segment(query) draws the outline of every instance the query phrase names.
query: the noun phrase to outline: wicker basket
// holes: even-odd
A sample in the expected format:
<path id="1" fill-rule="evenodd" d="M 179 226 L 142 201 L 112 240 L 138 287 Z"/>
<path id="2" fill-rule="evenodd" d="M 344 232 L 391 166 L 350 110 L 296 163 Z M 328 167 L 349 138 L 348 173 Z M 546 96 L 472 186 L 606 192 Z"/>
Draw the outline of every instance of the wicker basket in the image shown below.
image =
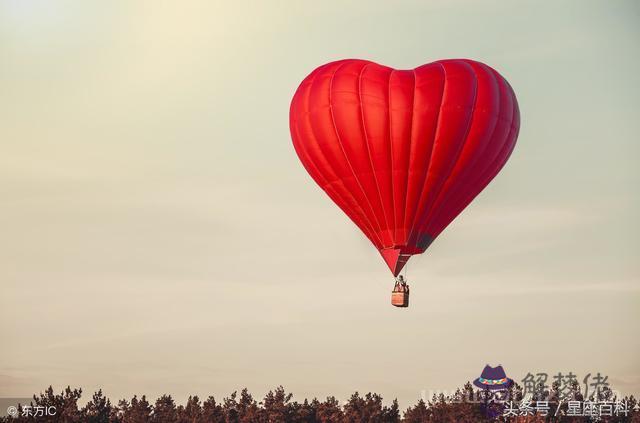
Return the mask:
<path id="1" fill-rule="evenodd" d="M 391 303 L 393 306 L 400 307 L 408 307 L 409 305 L 409 292 L 395 291 L 393 291 L 392 294 L 391 299 Z"/>

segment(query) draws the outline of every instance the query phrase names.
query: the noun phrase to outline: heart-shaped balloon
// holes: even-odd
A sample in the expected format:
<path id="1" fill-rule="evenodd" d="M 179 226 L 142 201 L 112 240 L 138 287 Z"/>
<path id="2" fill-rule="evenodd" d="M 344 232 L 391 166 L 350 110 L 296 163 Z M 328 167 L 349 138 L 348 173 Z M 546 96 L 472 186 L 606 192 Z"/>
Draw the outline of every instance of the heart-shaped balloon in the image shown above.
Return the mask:
<path id="1" fill-rule="evenodd" d="M 451 221 L 478 195 L 503 167 L 514 148 L 519 129 L 519 110 L 513 90 L 503 77 L 487 65 L 467 59 L 441 60 L 409 70 L 397 70 L 368 61 L 351 59 L 328 63 L 316 69 L 303 80 L 293 98 L 290 110 L 290 129 L 295 149 L 303 165 L 314 180 L 353 221 L 379 250 L 394 275 L 398 274 L 411 255 L 422 253 Z"/>

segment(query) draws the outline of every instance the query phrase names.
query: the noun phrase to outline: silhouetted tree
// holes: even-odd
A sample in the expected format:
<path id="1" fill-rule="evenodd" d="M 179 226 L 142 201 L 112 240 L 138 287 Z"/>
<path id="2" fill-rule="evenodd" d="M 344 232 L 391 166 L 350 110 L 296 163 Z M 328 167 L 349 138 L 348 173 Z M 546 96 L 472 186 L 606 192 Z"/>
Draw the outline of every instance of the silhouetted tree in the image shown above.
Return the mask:
<path id="1" fill-rule="evenodd" d="M 297 423 L 314 423 L 317 421 L 316 416 L 318 409 L 319 402 L 316 398 L 310 403 L 306 398 L 302 404 L 294 403 L 291 408 L 293 409 L 293 420 Z"/>
<path id="2" fill-rule="evenodd" d="M 344 421 L 351 423 L 391 423 L 399 421 L 399 414 L 397 401 L 394 400 L 393 405 L 389 407 L 384 406 L 381 395 L 369 393 L 363 398 L 357 392 L 352 395 L 350 399 L 344 407 Z"/>
<path id="3" fill-rule="evenodd" d="M 216 423 L 226 423 L 225 412 L 221 405 L 217 404 L 213 396 L 209 396 L 207 400 L 203 404 L 202 411 L 202 415 L 205 422 Z"/>
<path id="4" fill-rule="evenodd" d="M 252 423 L 261 421 L 261 415 L 263 410 L 260 409 L 257 403 L 245 387 L 241 392 L 239 402 L 238 400 L 237 405 L 238 419 L 240 423 Z"/>
<path id="5" fill-rule="evenodd" d="M 237 392 L 233 392 L 231 395 L 223 400 L 223 410 L 225 418 L 225 423 L 239 423 L 239 417 L 237 397 Z"/>
<path id="6" fill-rule="evenodd" d="M 83 420 L 89 423 L 110 423 L 118 420 L 116 410 L 111 404 L 110 400 L 103 395 L 102 390 L 100 390 L 93 394 L 92 400 L 88 402 L 82 410 Z"/>
<path id="7" fill-rule="evenodd" d="M 418 403 L 414 406 L 407 409 L 404 414 L 404 422 L 409 423 L 418 423 L 430 421 L 430 413 L 424 400 L 420 399 Z"/>
<path id="8" fill-rule="evenodd" d="M 178 414 L 177 423 L 203 423 L 207 420 L 204 419 L 203 412 L 198 396 L 189 396 L 186 404 L 184 407 L 180 406 L 177 409 L 177 416 Z"/>
<path id="9" fill-rule="evenodd" d="M 170 395 L 163 395 L 157 399 L 153 408 L 152 417 L 151 421 L 154 423 L 177 423 L 177 413 L 176 406 L 174 401 Z"/>
<path id="10" fill-rule="evenodd" d="M 147 397 L 143 395 L 139 400 L 136 395 L 132 399 L 130 403 L 125 400 L 121 400 L 119 403 L 120 417 L 122 423 L 147 423 L 151 422 L 152 407 L 145 398 Z"/>
<path id="11" fill-rule="evenodd" d="M 388 422 L 399 422 L 400 418 L 399 407 L 397 399 L 394 399 L 391 406 L 383 408 L 383 421 Z"/>
<path id="12" fill-rule="evenodd" d="M 287 394 L 282 386 L 278 386 L 274 391 L 270 391 L 266 394 L 262 404 L 263 404 L 265 413 L 266 421 L 270 423 L 281 422 L 288 422 L 292 420 L 294 416 L 294 413 L 290 413 L 289 403 L 292 398 L 292 393 Z"/>
<path id="13" fill-rule="evenodd" d="M 48 410 L 51 406 L 55 407 L 55 416 L 50 416 L 34 417 L 31 421 L 47 422 L 62 421 L 72 423 L 80 423 L 84 421 L 82 414 L 77 405 L 82 393 L 81 389 L 72 389 L 68 386 L 61 394 L 55 394 L 51 385 L 45 392 L 33 397 L 33 401 L 30 405 L 32 411 L 37 407 L 43 407 Z"/>
<path id="14" fill-rule="evenodd" d="M 321 423 L 339 422 L 343 421 L 344 415 L 342 410 L 337 399 L 333 396 L 329 396 L 324 402 L 320 403 L 317 407 L 316 420 Z"/>

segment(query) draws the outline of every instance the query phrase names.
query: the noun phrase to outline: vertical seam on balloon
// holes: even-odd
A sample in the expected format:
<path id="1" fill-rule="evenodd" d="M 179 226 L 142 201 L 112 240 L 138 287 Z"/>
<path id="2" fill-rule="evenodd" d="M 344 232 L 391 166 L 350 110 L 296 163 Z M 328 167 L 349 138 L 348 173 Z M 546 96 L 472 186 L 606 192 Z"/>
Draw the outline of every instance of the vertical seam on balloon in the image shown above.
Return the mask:
<path id="1" fill-rule="evenodd" d="M 508 125 L 509 129 L 506 134 L 504 139 L 503 144 L 493 160 L 490 165 L 485 168 L 481 177 L 481 180 L 487 179 L 486 178 L 485 174 L 490 173 L 495 163 L 500 157 L 503 150 L 507 145 L 513 130 L 514 114 L 515 110 L 517 110 L 517 101 L 515 97 L 515 94 L 511 88 L 506 80 L 499 74 L 494 70 L 490 68 L 491 71 L 495 76 L 498 81 L 502 81 L 507 86 L 508 90 L 509 96 L 512 100 L 512 113 L 511 120 Z M 504 89 L 504 85 L 498 84 L 501 94 Z M 500 110 L 498 114 L 498 119 L 500 119 Z M 503 164 L 506 163 L 507 156 L 505 159 Z M 500 109 L 503 107 L 502 103 Z M 494 176 L 498 174 L 495 172 Z M 482 190 L 477 193 L 479 194 Z M 515 146 L 515 143 L 512 145 Z"/>
<path id="2" fill-rule="evenodd" d="M 351 198 L 353 204 L 360 208 L 361 214 L 364 224 L 370 228 L 371 233 L 372 237 L 375 237 L 382 246 L 382 241 L 379 237 L 372 223 L 364 210 L 360 204 L 356 200 L 356 199 L 352 193 L 348 191 L 345 186 L 345 191 Z M 337 174 L 337 173 L 331 164 L 331 162 L 324 153 L 320 146 L 312 124 L 310 124 L 311 133 L 319 154 L 323 156 L 324 160 L 329 164 L 333 172 Z M 313 85 L 316 79 L 317 74 L 311 82 L 309 86 L 309 94 L 307 97 L 307 102 L 305 110 L 308 111 L 310 110 L 309 104 L 310 92 L 313 88 Z M 328 181 L 330 179 L 325 177 Z"/>
<path id="3" fill-rule="evenodd" d="M 407 178 L 405 188 L 405 203 L 403 213 L 403 219 L 402 228 L 405 230 L 407 222 L 407 213 L 409 197 L 409 182 L 410 178 L 411 164 L 413 145 L 413 123 L 415 112 L 415 100 L 416 94 L 417 80 L 415 68 L 411 70 L 413 75 L 412 107 L 411 108 L 411 122 L 409 136 L 409 153 L 407 173 Z M 409 242 L 408 234 L 405 233 L 405 245 Z"/>
<path id="4" fill-rule="evenodd" d="M 322 183 L 319 183 L 320 188 L 326 192 L 329 197 L 333 200 L 333 198 L 329 191 L 343 204 L 348 206 L 348 201 L 341 195 L 339 191 L 332 187 L 328 179 L 310 159 L 308 165 L 302 157 L 300 157 L 304 167 L 312 166 Z M 372 238 L 375 234 L 366 219 L 356 219 L 359 215 L 356 210 L 352 211 L 345 211 L 345 212 L 350 219 L 362 230 L 367 238 L 374 242 Z M 294 143 L 294 148 L 299 148 L 300 150 L 299 156 L 302 155 L 309 157 L 309 155 L 303 143 Z M 300 126 L 298 122 L 294 120 L 293 124 L 294 128 L 293 128 L 298 138 L 300 138 Z M 308 168 L 307 171 L 312 177 L 315 180 L 311 171 Z M 337 205 L 342 209 L 338 203 Z"/>
<path id="5" fill-rule="evenodd" d="M 496 118 L 496 122 L 491 130 L 491 134 L 488 139 L 490 139 L 479 154 L 473 165 L 474 169 L 482 160 L 484 154 L 493 137 L 498 126 L 498 118 Z M 497 80 L 496 74 L 487 66 L 478 62 L 479 66 L 487 68 L 486 71 L 488 75 L 490 75 L 495 85 L 498 92 L 496 96 L 499 106 L 500 104 L 500 86 Z M 440 219 L 442 216 L 446 217 L 447 213 L 443 213 L 444 207 L 444 202 L 440 210 L 432 215 L 432 220 L 436 226 L 428 229 L 434 229 L 434 232 L 442 232 L 438 228 L 436 224 L 441 222 Z M 450 201 L 457 203 L 460 198 L 466 198 L 459 190 L 455 190 Z M 451 222 L 446 222 L 444 226 L 445 227 Z M 470 174 L 473 174 L 470 169 Z"/>
<path id="6" fill-rule="evenodd" d="M 492 174 L 493 172 L 493 176 L 488 177 L 484 174 L 484 179 L 490 178 L 488 183 L 495 177 L 506 163 L 516 145 L 515 139 L 509 146 L 509 141 L 512 137 L 513 131 L 516 129 L 514 125 L 515 118 L 515 114 L 518 109 L 517 101 L 515 97 L 515 94 L 505 79 L 500 76 L 502 78 L 509 88 L 511 99 L 512 97 L 512 116 L 511 121 L 509 125 L 509 130 L 506 134 L 504 144 L 501 150 L 496 157 L 493 164 L 500 159 L 501 155 L 503 149 L 508 148 L 509 152 L 506 154 L 502 160 L 502 163 L 498 163 L 498 166 L 494 168 L 490 167 L 485 170 L 485 173 Z"/>
<path id="7" fill-rule="evenodd" d="M 479 188 L 476 192 L 469 195 L 463 196 L 461 198 L 453 212 L 451 221 L 457 217 L 473 199 L 477 197 L 499 172 L 506 163 L 510 154 L 509 152 L 502 161 L 502 164 L 498 163 L 497 167 L 494 166 L 499 160 L 504 150 L 508 145 L 508 141 L 514 128 L 513 125 L 513 116 L 509 125 L 509 129 L 506 134 L 504 139 L 504 143 L 490 164 L 481 173 L 476 182 L 480 182 L 478 186 Z M 512 107 L 514 111 L 517 106 L 517 103 L 514 92 L 510 89 L 510 96 L 513 102 Z M 490 68 L 497 79 L 506 82 L 504 78 L 492 69 Z M 510 148 L 513 149 L 515 146 L 515 140 Z M 500 93 L 504 89 L 499 85 Z M 498 120 L 500 116 L 500 109 L 498 115 Z M 444 229 L 443 227 L 440 231 Z"/>
<path id="8" fill-rule="evenodd" d="M 392 228 L 393 237 L 392 242 L 395 247 L 396 235 L 396 220 L 395 199 L 396 195 L 394 183 L 394 153 L 393 155 L 394 146 L 392 132 L 392 122 L 391 99 L 391 79 L 396 69 L 392 69 L 389 75 L 387 93 L 387 100 L 388 122 L 389 128 L 388 132 L 389 138 L 390 164 L 390 179 L 391 197 L 392 205 L 391 209 L 393 213 L 393 230 Z M 387 225 L 387 230 L 391 229 Z"/>
<path id="9" fill-rule="evenodd" d="M 360 104 L 360 111 L 363 133 L 365 138 L 365 142 L 367 149 L 367 153 L 372 173 L 376 186 L 376 190 L 377 190 L 381 208 L 384 216 L 386 225 L 388 226 L 388 222 L 387 218 L 376 172 L 374 167 L 373 160 L 371 155 L 369 142 L 365 123 L 364 114 L 364 104 L 362 100 L 362 92 L 361 88 L 362 76 L 365 70 L 371 63 L 367 63 L 361 70 L 358 76 L 358 96 Z"/>
<path id="10" fill-rule="evenodd" d="M 509 125 L 509 129 L 506 134 L 504 144 L 490 165 L 482 174 L 480 188 L 474 195 L 468 196 L 462 204 L 469 203 L 486 188 L 486 187 L 498 174 L 506 164 L 516 144 L 515 139 L 509 146 L 509 141 L 512 137 L 513 132 L 516 128 L 513 124 L 514 120 L 513 115 Z M 515 95 L 512 90 L 510 94 L 514 102 L 512 106 L 515 111 L 517 106 Z M 509 149 L 509 152 L 500 160 L 505 149 Z M 464 205 L 458 212 L 458 214 L 464 210 Z"/>
<path id="11" fill-rule="evenodd" d="M 418 213 L 424 190 L 433 158 L 433 153 L 435 148 L 436 136 L 437 135 L 440 121 L 440 116 L 442 109 L 444 99 L 444 95 L 447 85 L 447 75 L 445 67 L 441 62 L 437 62 L 443 72 L 443 82 L 438 111 L 436 118 L 436 124 L 432 136 L 432 142 L 428 165 L 421 184 L 420 193 L 418 197 L 418 205 L 413 220 L 411 230 L 408 237 L 408 242 L 410 242 L 413 233 L 416 228 L 416 224 L 419 219 Z M 419 241 L 419 239 L 416 239 L 416 248 Z"/>
<path id="12" fill-rule="evenodd" d="M 370 202 L 350 162 L 343 145 L 336 125 L 333 111 L 332 98 L 332 91 L 333 81 L 336 74 L 342 66 L 346 65 L 346 62 L 339 65 L 332 73 L 329 85 L 329 109 L 333 127 L 335 134 L 348 166 L 366 201 L 369 206 L 372 216 L 376 221 L 380 230 L 380 223 Z"/>
<path id="13" fill-rule="evenodd" d="M 478 91 L 478 77 L 474 67 L 464 61 L 460 61 L 470 67 L 473 74 L 476 89 L 475 89 L 473 102 L 471 110 L 471 114 L 464 135 L 462 144 L 458 152 L 448 173 L 435 196 L 430 210 L 425 216 L 425 220 L 421 225 L 420 229 L 427 231 L 429 224 L 430 218 L 437 214 L 437 210 L 434 207 L 443 191 L 443 190 L 452 174 L 468 141 L 468 136 L 474 120 L 476 105 L 477 107 Z"/>

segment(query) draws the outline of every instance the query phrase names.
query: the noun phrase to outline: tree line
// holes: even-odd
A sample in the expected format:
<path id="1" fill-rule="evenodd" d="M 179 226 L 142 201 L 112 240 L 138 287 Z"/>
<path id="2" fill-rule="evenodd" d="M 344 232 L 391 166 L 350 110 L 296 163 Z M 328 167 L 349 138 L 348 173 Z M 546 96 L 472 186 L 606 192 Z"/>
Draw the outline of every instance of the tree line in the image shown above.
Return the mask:
<path id="1" fill-rule="evenodd" d="M 531 399 L 546 397 L 552 405 L 548 416 L 530 415 L 503 417 L 504 402 L 492 402 L 493 395 L 487 391 L 480 391 L 468 383 L 451 395 L 435 395 L 428 401 L 421 400 L 401 412 L 396 399 L 386 406 L 381 395 L 373 393 L 362 395 L 356 392 L 342 405 L 335 397 L 329 396 L 323 401 L 316 399 L 299 402 L 293 400 L 293 395 L 280 386 L 266 394 L 259 402 L 245 389 L 235 392 L 218 402 L 212 395 L 202 401 L 198 396 L 190 396 L 184 405 L 179 404 L 169 395 L 163 395 L 152 402 L 144 396 L 119 400 L 115 405 L 99 389 L 83 407 L 79 405 L 83 390 L 68 387 L 60 393 L 55 393 L 51 386 L 39 395 L 34 395 L 30 404 L 21 404 L 17 410 L 17 416 L 0 418 L 0 422 L 128 423 L 393 423 L 397 422 L 412 423 L 468 423 L 497 421 L 510 422 L 583 422 L 591 419 L 583 417 L 567 416 L 567 406 L 555 400 L 558 392 L 537 390 Z M 640 422 L 640 413 L 636 399 L 632 395 L 622 399 L 631 411 L 625 415 L 600 417 L 600 422 Z M 522 387 L 515 383 L 507 393 L 508 399 L 514 402 L 523 401 Z M 568 394 L 570 399 L 581 400 L 579 389 L 576 384 Z M 611 390 L 598 394 L 598 400 L 613 401 Z"/>

